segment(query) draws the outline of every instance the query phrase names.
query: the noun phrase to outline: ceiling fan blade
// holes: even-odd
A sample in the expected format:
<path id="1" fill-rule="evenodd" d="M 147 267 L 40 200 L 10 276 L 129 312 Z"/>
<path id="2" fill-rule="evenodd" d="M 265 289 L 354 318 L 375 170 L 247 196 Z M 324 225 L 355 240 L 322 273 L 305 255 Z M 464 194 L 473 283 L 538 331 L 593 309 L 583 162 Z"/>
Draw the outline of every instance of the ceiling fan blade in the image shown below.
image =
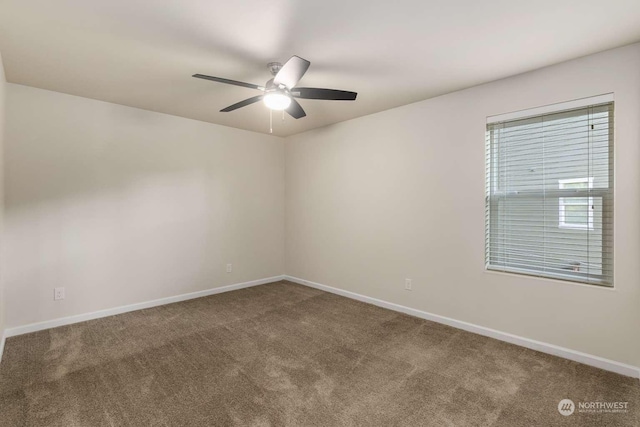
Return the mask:
<path id="1" fill-rule="evenodd" d="M 220 110 L 220 112 L 229 112 L 250 105 L 259 101 L 263 99 L 263 95 L 257 95 L 259 96 L 252 97 L 244 100 Z"/>
<path id="2" fill-rule="evenodd" d="M 285 111 L 294 118 L 297 119 L 307 116 L 305 112 L 301 106 L 295 99 L 291 99 L 291 103 L 290 105 Z"/>
<path id="3" fill-rule="evenodd" d="M 291 95 L 297 98 L 306 99 L 331 100 L 335 100 L 352 101 L 356 99 L 358 93 L 347 91 L 330 89 L 314 88 L 300 88 L 296 87 L 291 90 Z"/>
<path id="4" fill-rule="evenodd" d="M 274 78 L 274 84 L 278 85 L 281 84 L 290 89 L 294 87 L 300 80 L 306 72 L 310 65 L 310 62 L 297 56 L 292 56 L 282 67 Z"/>
<path id="5" fill-rule="evenodd" d="M 256 85 L 254 84 L 237 81 L 229 79 L 222 78 L 199 74 L 194 74 L 192 77 L 228 84 L 245 87 L 248 88 L 260 90 L 264 91 L 266 89 L 262 86 Z"/>

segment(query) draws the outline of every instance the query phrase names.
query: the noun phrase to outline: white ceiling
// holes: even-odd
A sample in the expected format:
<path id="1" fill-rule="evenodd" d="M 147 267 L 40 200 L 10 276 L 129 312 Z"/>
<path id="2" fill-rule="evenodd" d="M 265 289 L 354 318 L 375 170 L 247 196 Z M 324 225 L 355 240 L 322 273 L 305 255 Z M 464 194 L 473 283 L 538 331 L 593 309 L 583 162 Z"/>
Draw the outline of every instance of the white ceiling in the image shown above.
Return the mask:
<path id="1" fill-rule="evenodd" d="M 242 0 L 154 0 L 0 0 L 0 44 L 7 81 L 259 132 L 269 133 L 269 111 L 260 103 L 229 113 L 217 112 L 222 108 L 258 93 L 253 90 L 191 78 L 192 73 L 200 73 L 260 84 L 271 78 L 265 64 L 275 60 L 283 62 L 295 54 L 311 61 L 311 67 L 299 85 L 350 90 L 360 93 L 356 102 L 301 100 L 308 116 L 301 119 L 274 120 L 274 134 L 284 136 L 369 114 L 640 40 L 640 0 L 539 0 L 535 2 L 508 0 L 401 0 L 389 1 L 355 0 Z"/>

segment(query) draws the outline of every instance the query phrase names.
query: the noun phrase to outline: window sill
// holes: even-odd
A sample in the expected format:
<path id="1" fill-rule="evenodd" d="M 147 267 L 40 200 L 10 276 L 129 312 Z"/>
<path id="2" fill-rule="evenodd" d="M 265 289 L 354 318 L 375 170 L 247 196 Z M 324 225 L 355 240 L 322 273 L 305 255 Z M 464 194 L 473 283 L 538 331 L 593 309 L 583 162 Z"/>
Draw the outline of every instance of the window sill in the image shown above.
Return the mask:
<path id="1" fill-rule="evenodd" d="M 539 280 L 547 282 L 551 282 L 555 284 L 559 284 L 582 287 L 592 289 L 596 289 L 616 292 L 618 289 L 613 286 L 609 286 L 594 284 L 589 284 L 571 281 L 539 276 L 520 273 L 515 272 L 495 270 L 491 269 L 485 268 L 483 273 L 505 276 L 517 277 L 525 280 L 528 279 Z"/>

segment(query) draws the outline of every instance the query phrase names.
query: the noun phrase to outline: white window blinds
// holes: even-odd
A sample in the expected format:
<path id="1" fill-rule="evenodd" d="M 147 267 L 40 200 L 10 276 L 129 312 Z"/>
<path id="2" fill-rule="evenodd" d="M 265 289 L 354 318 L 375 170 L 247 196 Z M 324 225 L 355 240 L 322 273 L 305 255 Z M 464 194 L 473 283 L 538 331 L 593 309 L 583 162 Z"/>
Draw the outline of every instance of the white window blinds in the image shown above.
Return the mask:
<path id="1" fill-rule="evenodd" d="M 613 286 L 613 101 L 574 109 L 487 124 L 486 155 L 486 263 L 488 269 L 526 274 L 607 286 Z"/>

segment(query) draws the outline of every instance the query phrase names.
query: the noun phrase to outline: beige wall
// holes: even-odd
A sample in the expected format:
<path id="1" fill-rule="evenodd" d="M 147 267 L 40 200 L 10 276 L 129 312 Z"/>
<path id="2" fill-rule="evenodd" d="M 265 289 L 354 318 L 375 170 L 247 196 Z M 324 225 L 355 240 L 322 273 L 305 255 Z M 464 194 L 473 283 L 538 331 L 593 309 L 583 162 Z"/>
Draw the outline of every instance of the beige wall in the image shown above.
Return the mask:
<path id="1" fill-rule="evenodd" d="M 5 110 L 5 100 L 6 82 L 1 53 L 0 56 L 0 341 L 4 333 L 5 325 L 5 320 L 6 302 L 4 294 L 4 261 L 2 256 L 4 244 L 4 238 L 2 230 L 3 226 L 4 207 L 3 187 L 2 183 L 4 176 L 4 163 L 3 159 L 4 147 Z M 3 345 L 0 342 L 0 347 Z"/>
<path id="2" fill-rule="evenodd" d="M 294 136 L 283 139 L 12 84 L 7 84 L 6 181 L 6 277 L 7 325 L 12 327 L 271 276 L 287 274 L 475 324 L 640 366 L 640 261 L 640 125 L 640 48 L 638 44 Z M 616 93 L 616 137 L 615 290 L 611 290 L 554 281 L 484 271 L 484 133 L 486 116 L 610 92 Z M 66 300 L 53 302 L 53 287 L 65 286 Z M 404 278 L 413 278 L 413 292 L 404 291 Z M 234 263 L 233 274 L 224 273 L 225 263 Z"/>
<path id="3" fill-rule="evenodd" d="M 8 243 L 6 282 L 7 327 L 11 327 L 284 274 L 284 141 L 279 138 L 8 83 L 7 90 L 6 178 L 6 236 Z M 66 300 L 53 301 L 53 288 L 66 287 Z M 233 263 L 233 273 L 225 273 L 225 263 Z"/>
<path id="4" fill-rule="evenodd" d="M 502 331 L 634 365 L 640 365 L 640 167 L 640 44 L 636 44 L 462 91 L 290 137 L 286 143 L 286 271 L 289 275 Z M 484 190 L 485 123 L 488 116 L 601 94 L 615 92 L 615 290 L 514 275 L 484 271 Z M 404 278 L 413 279 L 413 291 L 404 291 Z"/>

